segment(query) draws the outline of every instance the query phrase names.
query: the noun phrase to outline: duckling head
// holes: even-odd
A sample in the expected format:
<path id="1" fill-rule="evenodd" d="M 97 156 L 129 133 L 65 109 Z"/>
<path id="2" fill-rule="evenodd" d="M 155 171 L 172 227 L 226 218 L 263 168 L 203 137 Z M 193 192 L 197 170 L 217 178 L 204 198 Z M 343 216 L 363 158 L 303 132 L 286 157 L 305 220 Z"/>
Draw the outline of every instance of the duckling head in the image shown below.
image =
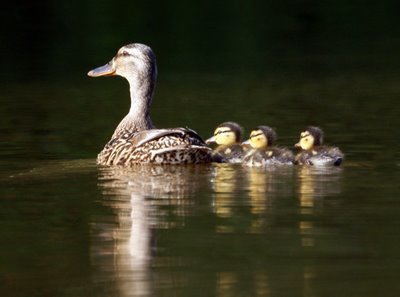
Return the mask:
<path id="1" fill-rule="evenodd" d="M 305 131 L 301 132 L 299 142 L 295 144 L 295 146 L 304 150 L 310 150 L 315 146 L 321 145 L 323 142 L 323 131 L 318 127 L 312 126 L 310 126 L 305 129 Z"/>
<path id="2" fill-rule="evenodd" d="M 236 123 L 232 122 L 226 122 L 221 124 L 215 129 L 214 134 L 213 136 L 206 140 L 206 143 L 209 144 L 215 143 L 219 145 L 223 145 L 225 146 L 232 145 L 241 141 L 241 138 L 243 131 L 242 127 Z"/>
<path id="3" fill-rule="evenodd" d="M 94 69 L 88 72 L 89 76 L 93 77 L 118 75 L 126 78 L 131 84 L 135 82 L 135 87 L 139 87 L 144 84 L 149 83 L 154 84 L 156 79 L 157 74 L 156 59 L 155 55 L 149 46 L 138 43 L 133 43 L 124 46 L 119 49 L 117 53 L 111 61 L 103 66 Z"/>
<path id="4" fill-rule="evenodd" d="M 246 145 L 250 145 L 252 148 L 257 149 L 263 149 L 269 146 L 272 146 L 277 138 L 276 133 L 271 127 L 267 126 L 258 126 L 257 128 L 251 131 L 249 139 L 242 144 Z"/>

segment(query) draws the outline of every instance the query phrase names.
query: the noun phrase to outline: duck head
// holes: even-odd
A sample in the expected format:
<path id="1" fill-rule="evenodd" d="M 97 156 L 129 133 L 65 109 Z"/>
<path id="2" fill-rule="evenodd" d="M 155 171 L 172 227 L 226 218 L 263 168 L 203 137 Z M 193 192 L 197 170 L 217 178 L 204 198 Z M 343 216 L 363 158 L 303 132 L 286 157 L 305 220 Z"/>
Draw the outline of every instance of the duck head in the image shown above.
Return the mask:
<path id="1" fill-rule="evenodd" d="M 147 82 L 154 84 L 157 76 L 156 59 L 155 55 L 149 46 L 138 43 L 131 43 L 120 48 L 112 60 L 108 63 L 92 70 L 88 72 L 88 76 L 94 77 L 119 75 L 126 78 L 131 84 L 140 85 Z"/>
<path id="2" fill-rule="evenodd" d="M 311 150 L 315 146 L 321 145 L 323 142 L 323 132 L 319 127 L 309 126 L 300 134 L 300 138 L 299 142 L 295 144 L 296 149 L 297 148 L 301 148 L 303 150 Z"/>
<path id="3" fill-rule="evenodd" d="M 251 131 L 249 139 L 242 143 L 244 145 L 250 145 L 252 148 L 257 149 L 263 149 L 269 146 L 272 146 L 276 139 L 276 134 L 274 130 L 271 127 L 267 126 L 258 126 L 257 128 Z"/>
<path id="4" fill-rule="evenodd" d="M 215 143 L 219 145 L 223 145 L 225 146 L 232 145 L 236 143 L 240 142 L 242 133 L 243 131 L 242 127 L 236 123 L 232 122 L 227 122 L 220 124 L 215 130 L 213 136 L 206 140 L 206 144 L 211 144 Z"/>

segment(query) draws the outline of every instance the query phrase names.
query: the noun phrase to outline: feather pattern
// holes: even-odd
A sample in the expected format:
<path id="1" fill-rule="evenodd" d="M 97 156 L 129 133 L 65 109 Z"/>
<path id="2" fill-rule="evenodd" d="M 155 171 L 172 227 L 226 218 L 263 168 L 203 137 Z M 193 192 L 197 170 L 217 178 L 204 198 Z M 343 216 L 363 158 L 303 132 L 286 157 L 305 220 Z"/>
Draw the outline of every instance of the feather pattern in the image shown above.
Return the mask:
<path id="1" fill-rule="evenodd" d="M 258 167 L 256 166 L 277 165 L 293 165 L 293 161 L 294 157 L 292 152 L 285 148 L 276 147 L 276 146 L 274 147 L 268 147 L 264 149 L 254 149 L 254 148 L 247 152 L 243 159 L 243 164 L 249 166 L 253 166 Z"/>
<path id="2" fill-rule="evenodd" d="M 313 165 L 320 166 L 331 165 L 338 166 L 342 163 L 344 156 L 340 149 L 336 147 L 324 146 L 318 146 L 313 148 L 313 150 L 306 150 L 302 151 L 297 154 L 295 159 L 295 163 L 299 165 Z"/>
<path id="3" fill-rule="evenodd" d="M 98 155 L 97 163 L 101 165 L 112 165 L 129 166 L 140 163 L 173 164 L 198 163 L 211 163 L 211 150 L 196 132 L 188 128 L 155 129 L 150 118 L 150 108 L 154 91 L 157 72 L 155 55 L 150 47 L 142 44 L 134 43 L 122 47 L 111 61 L 105 65 L 90 71 L 88 75 L 94 77 L 116 75 L 122 76 L 128 80 L 130 87 L 131 107 L 128 113 L 118 125 L 110 140 Z"/>
<path id="4" fill-rule="evenodd" d="M 116 165 L 129 166 L 134 164 L 143 163 L 171 164 L 190 163 L 206 163 L 211 162 L 211 149 L 207 147 L 202 139 L 192 130 L 181 128 L 173 129 L 153 129 L 130 134 L 125 137 L 113 138 L 98 155 L 97 162 L 103 165 Z"/>

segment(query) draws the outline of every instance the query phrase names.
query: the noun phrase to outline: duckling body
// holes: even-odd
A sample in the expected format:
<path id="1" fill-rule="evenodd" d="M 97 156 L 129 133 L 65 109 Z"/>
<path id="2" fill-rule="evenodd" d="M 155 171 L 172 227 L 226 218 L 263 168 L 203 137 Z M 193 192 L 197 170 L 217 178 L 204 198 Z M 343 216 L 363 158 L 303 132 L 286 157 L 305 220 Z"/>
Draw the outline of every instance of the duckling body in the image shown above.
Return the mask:
<path id="1" fill-rule="evenodd" d="M 226 146 L 222 145 L 217 147 L 213 152 L 212 154 L 214 163 L 215 162 L 224 163 L 240 163 L 242 162 L 243 154 L 243 147 L 239 144 L 232 144 L 234 145 Z"/>
<path id="2" fill-rule="evenodd" d="M 250 166 L 254 166 L 259 167 L 257 166 L 280 165 L 293 165 L 293 153 L 289 150 L 285 148 L 271 147 L 272 148 L 260 149 L 252 149 L 247 153 L 243 159 L 243 164 Z"/>
<path id="3" fill-rule="evenodd" d="M 322 145 L 323 141 L 323 131 L 317 127 L 309 126 L 300 135 L 300 141 L 294 146 L 303 149 L 295 156 L 295 164 L 302 165 L 329 166 L 340 166 L 344 158 L 344 155 L 338 147 Z"/>
<path id="4" fill-rule="evenodd" d="M 295 163 L 299 165 L 303 165 L 328 166 L 332 165 L 337 166 L 341 165 L 343 158 L 343 154 L 338 147 L 318 146 L 311 150 L 305 150 L 298 153 L 295 158 Z"/>
<path id="5" fill-rule="evenodd" d="M 293 153 L 289 150 L 285 148 L 279 147 L 273 145 L 276 139 L 276 135 L 275 131 L 271 128 L 267 126 L 259 126 L 251 132 L 249 140 L 245 141 L 244 144 L 248 144 L 252 147 L 245 155 L 243 158 L 243 164 L 249 166 L 256 166 L 279 165 L 293 165 L 294 159 Z"/>
<path id="6" fill-rule="evenodd" d="M 213 150 L 212 157 L 212 161 L 220 163 L 241 163 L 243 157 L 244 151 L 243 147 L 240 142 L 243 131 L 242 127 L 236 123 L 232 122 L 226 122 L 219 125 L 215 130 L 213 136 L 206 140 L 206 144 L 211 144 L 215 143 L 218 146 Z"/>
<path id="7" fill-rule="evenodd" d="M 127 166 L 138 163 L 176 164 L 191 163 L 211 163 L 211 150 L 196 132 L 187 128 L 155 129 L 150 117 L 150 107 L 153 96 L 157 73 L 156 58 L 150 47 L 142 44 L 134 43 L 122 47 L 110 62 L 89 72 L 88 75 L 93 77 L 118 75 L 127 79 L 130 86 L 131 106 L 129 112 L 118 125 L 111 138 L 102 151 L 98 154 L 97 163 L 101 165 L 116 165 Z"/>

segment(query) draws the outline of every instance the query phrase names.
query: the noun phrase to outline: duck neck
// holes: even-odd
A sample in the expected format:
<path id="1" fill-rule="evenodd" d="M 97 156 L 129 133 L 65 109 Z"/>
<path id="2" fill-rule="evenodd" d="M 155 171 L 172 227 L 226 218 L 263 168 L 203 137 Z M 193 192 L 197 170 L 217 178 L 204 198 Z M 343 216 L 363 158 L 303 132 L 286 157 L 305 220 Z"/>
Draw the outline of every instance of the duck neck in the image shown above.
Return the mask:
<path id="1" fill-rule="evenodd" d="M 148 83 L 137 84 L 137 80 L 133 82 L 130 82 L 130 94 L 131 104 L 130 109 L 128 115 L 136 121 L 143 121 L 151 123 L 150 116 L 150 108 L 153 95 L 153 87 Z"/>
<path id="2" fill-rule="evenodd" d="M 154 128 L 150 116 L 150 108 L 154 91 L 154 83 L 145 81 L 140 79 L 128 79 L 130 87 L 130 94 L 131 104 L 129 112 L 120 123 L 114 133 L 113 138 L 118 136 L 124 133 L 132 133 Z"/>

